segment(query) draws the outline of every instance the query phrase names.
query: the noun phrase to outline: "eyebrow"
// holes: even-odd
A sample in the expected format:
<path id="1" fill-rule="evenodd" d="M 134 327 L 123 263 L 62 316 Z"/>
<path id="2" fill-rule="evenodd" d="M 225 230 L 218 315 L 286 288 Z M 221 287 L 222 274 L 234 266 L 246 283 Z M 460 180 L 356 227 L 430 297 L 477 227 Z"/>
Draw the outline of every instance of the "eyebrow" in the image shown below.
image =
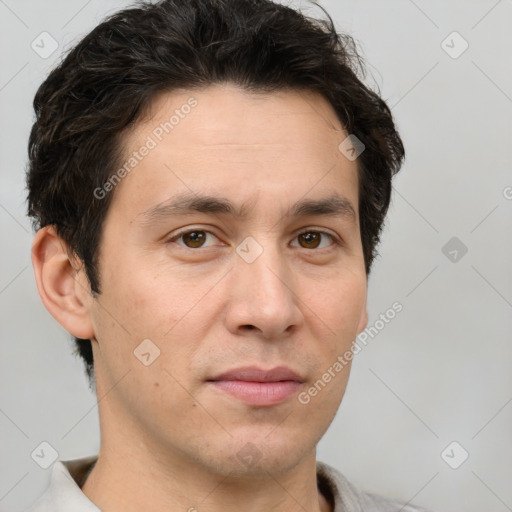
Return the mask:
<path id="1" fill-rule="evenodd" d="M 196 213 L 222 214 L 242 219 L 247 217 L 249 210 L 247 202 L 239 206 L 234 204 L 227 198 L 208 195 L 202 195 L 191 193 L 183 193 L 153 207 L 137 215 L 141 217 L 140 224 L 146 226 L 164 219 L 171 217 Z M 355 210 L 349 199 L 337 193 L 335 193 L 327 197 L 320 199 L 303 199 L 297 202 L 285 213 L 285 217 L 297 218 L 311 216 L 324 216 L 346 218 L 353 221 L 357 218 Z"/>

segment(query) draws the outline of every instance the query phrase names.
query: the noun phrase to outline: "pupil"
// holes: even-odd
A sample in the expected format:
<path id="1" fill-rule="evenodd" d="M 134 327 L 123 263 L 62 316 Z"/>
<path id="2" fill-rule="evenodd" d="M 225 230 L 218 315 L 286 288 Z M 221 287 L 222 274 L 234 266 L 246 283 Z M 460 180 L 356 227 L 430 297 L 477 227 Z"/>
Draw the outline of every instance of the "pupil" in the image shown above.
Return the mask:
<path id="1" fill-rule="evenodd" d="M 195 246 L 199 243 L 199 245 L 204 237 L 205 236 L 201 233 L 203 232 L 197 232 L 193 231 L 188 234 L 189 242 Z"/>
<path id="2" fill-rule="evenodd" d="M 318 242 L 319 236 L 319 234 L 310 232 L 307 233 L 304 233 L 302 236 L 306 243 L 307 244 L 315 244 L 315 246 L 319 244 L 314 242 Z"/>

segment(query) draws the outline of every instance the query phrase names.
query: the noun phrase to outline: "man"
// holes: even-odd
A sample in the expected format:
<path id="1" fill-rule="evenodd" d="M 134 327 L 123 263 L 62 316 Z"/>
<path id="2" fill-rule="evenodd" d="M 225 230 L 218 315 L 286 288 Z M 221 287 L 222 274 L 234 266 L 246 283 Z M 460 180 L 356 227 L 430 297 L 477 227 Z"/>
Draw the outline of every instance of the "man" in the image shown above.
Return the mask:
<path id="1" fill-rule="evenodd" d="M 315 448 L 336 414 L 347 384 L 354 340 L 367 324 L 367 280 L 390 198 L 391 180 L 405 154 L 387 105 L 357 78 L 358 57 L 350 37 L 337 35 L 331 20 L 321 22 L 269 1 L 235 0 L 166 0 L 118 12 L 95 28 L 66 57 L 39 88 L 34 101 L 36 116 L 29 143 L 29 210 L 37 231 L 31 251 L 38 289 L 46 308 L 73 337 L 98 397 L 101 437 L 99 456 L 54 463 L 50 487 L 31 511 L 230 511 L 419 511 L 417 507 L 356 490 L 336 469 L 316 461 Z"/>

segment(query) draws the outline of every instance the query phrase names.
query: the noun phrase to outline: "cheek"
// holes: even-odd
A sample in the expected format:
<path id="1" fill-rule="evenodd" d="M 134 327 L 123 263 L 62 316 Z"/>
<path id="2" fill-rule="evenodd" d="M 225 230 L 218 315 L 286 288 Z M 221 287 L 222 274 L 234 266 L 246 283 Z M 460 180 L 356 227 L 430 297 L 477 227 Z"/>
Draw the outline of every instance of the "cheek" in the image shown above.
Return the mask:
<path id="1" fill-rule="evenodd" d="M 333 279 L 329 285 L 321 288 L 313 295 L 315 298 L 315 305 L 311 305 L 311 309 L 317 312 L 319 319 L 329 327 L 329 331 L 339 342 L 343 343 L 351 341 L 356 336 L 361 319 L 366 310 L 366 280 L 358 276 L 355 276 L 349 280 L 337 280 Z"/>
<path id="2" fill-rule="evenodd" d="M 121 336 L 132 339 L 133 342 L 147 338 L 160 338 L 179 319 L 180 301 L 180 292 L 174 287 L 167 287 L 155 272 L 144 269 L 140 262 L 132 264 L 127 260 L 114 266 L 109 273 L 105 273 L 105 279 L 102 283 L 103 296 L 101 302 L 105 309 L 102 314 L 109 314 L 116 319 L 122 331 Z"/>

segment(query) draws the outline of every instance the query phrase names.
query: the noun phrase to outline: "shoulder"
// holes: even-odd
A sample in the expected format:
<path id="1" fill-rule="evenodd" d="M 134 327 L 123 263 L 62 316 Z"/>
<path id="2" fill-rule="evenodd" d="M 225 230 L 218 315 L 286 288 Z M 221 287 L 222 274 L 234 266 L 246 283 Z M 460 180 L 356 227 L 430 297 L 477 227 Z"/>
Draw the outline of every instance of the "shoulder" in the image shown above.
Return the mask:
<path id="1" fill-rule="evenodd" d="M 83 493 L 79 485 L 90 467 L 97 460 L 97 456 L 93 456 L 69 461 L 63 461 L 59 460 L 54 463 L 51 472 L 50 482 L 43 494 L 27 508 L 22 512 L 67 512 L 71 510 L 75 512 L 102 512 Z"/>
<path id="2" fill-rule="evenodd" d="M 333 512 L 431 512 L 428 510 L 412 504 L 375 494 L 362 491 L 358 489 L 346 479 L 346 477 L 338 470 L 322 462 L 317 461 L 317 473 L 319 488 L 331 495 L 330 497 L 334 504 L 334 508 Z"/>
<path id="3" fill-rule="evenodd" d="M 429 510 L 409 503 L 370 493 L 361 493 L 362 501 L 366 506 L 363 506 L 362 510 L 380 512 L 430 512 Z"/>
<path id="4" fill-rule="evenodd" d="M 53 502 L 51 498 L 51 493 L 49 487 L 42 495 L 38 497 L 36 501 L 31 504 L 28 508 L 24 509 L 24 512 L 54 512 L 54 506 Z"/>

